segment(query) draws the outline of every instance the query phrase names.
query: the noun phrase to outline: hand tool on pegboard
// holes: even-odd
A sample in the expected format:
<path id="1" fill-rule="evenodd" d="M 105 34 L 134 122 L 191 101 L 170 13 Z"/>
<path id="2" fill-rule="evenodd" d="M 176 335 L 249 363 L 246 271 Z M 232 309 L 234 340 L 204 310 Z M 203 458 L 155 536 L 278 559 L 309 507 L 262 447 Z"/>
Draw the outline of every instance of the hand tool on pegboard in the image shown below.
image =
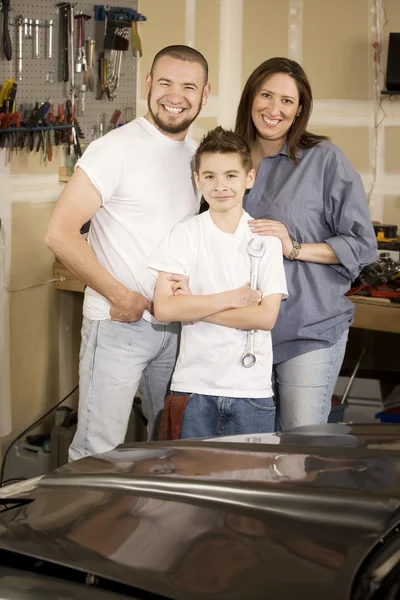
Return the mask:
<path id="1" fill-rule="evenodd" d="M 77 93 L 75 85 L 75 66 L 74 43 L 74 22 L 75 18 L 74 11 L 74 3 L 61 3 L 56 5 L 60 16 L 60 50 L 62 54 L 61 63 L 61 77 L 62 81 L 70 83 L 70 95 L 72 104 L 75 104 Z"/>
<path id="2" fill-rule="evenodd" d="M 81 12 L 74 17 L 77 22 L 77 52 L 75 64 L 75 71 L 79 73 L 86 70 L 87 64 L 86 54 L 84 41 L 85 37 L 84 32 L 84 23 L 92 17 Z"/>
<path id="3" fill-rule="evenodd" d="M 50 163 L 52 160 L 52 154 L 53 156 L 51 137 L 51 132 L 50 128 L 45 132 L 46 138 L 46 151 L 47 159 Z M 46 116 L 45 121 L 46 125 L 49 126 L 54 126 L 55 122 L 54 115 L 54 106 L 52 103 Z"/>
<path id="4" fill-rule="evenodd" d="M 46 49 L 46 55 L 49 60 L 53 57 L 53 20 L 51 19 L 48 21 L 46 21 L 47 34 Z"/>
<path id="5" fill-rule="evenodd" d="M 110 120 L 110 129 L 113 129 L 117 128 L 119 120 L 121 116 L 121 111 L 119 110 L 115 110 Z"/>
<path id="6" fill-rule="evenodd" d="M 24 18 L 23 21 L 23 31 L 24 39 L 29 39 L 29 34 L 28 25 L 29 21 L 28 18 Z"/>
<path id="7" fill-rule="evenodd" d="M 56 5 L 59 16 L 59 67 L 60 79 L 65 83 L 69 81 L 69 3 L 61 3 Z"/>
<path id="8" fill-rule="evenodd" d="M 39 19 L 35 19 L 34 28 L 34 58 L 39 60 L 40 56 L 40 21 Z"/>
<path id="9" fill-rule="evenodd" d="M 14 82 L 14 78 L 10 78 L 6 80 L 5 80 L 0 90 L 0 112 L 5 112 L 3 113 L 11 112 L 8 110 L 9 104 L 9 99 L 10 95 Z"/>
<path id="10" fill-rule="evenodd" d="M 4 82 L 0 91 L 0 112 L 7 114 L 15 112 L 16 99 L 17 89 L 17 85 L 14 80 L 14 78 L 10 78 Z"/>
<path id="11" fill-rule="evenodd" d="M 136 56 L 138 52 L 140 58 L 141 57 L 143 56 L 141 39 L 138 30 L 137 25 L 137 21 L 134 19 L 131 24 L 131 47 L 133 55 Z"/>
<path id="12" fill-rule="evenodd" d="M 23 18 L 21 14 L 16 18 L 17 34 L 17 79 L 22 82 L 23 73 L 22 69 L 23 53 Z"/>
<path id="13" fill-rule="evenodd" d="M 110 90 L 108 86 L 108 63 L 104 52 L 100 53 L 98 62 L 99 66 L 98 87 L 98 91 L 96 97 L 97 100 L 101 100 L 105 93 L 109 101 L 113 100 Z"/>
<path id="14" fill-rule="evenodd" d="M 69 48 L 70 70 L 70 90 L 71 102 L 73 106 L 75 103 L 76 90 L 75 85 L 74 56 L 74 4 L 69 4 Z"/>
<path id="15" fill-rule="evenodd" d="M 3 29 L 2 33 L 3 47 L 3 52 L 5 57 L 9 62 L 12 58 L 12 46 L 11 39 L 9 31 L 9 18 L 10 4 L 10 0 L 2 0 L 3 24 L 2 22 Z"/>
<path id="16" fill-rule="evenodd" d="M 89 37 L 85 42 L 86 47 L 87 63 L 87 68 L 84 75 L 84 83 L 88 91 L 94 91 L 94 75 L 93 71 L 94 61 L 95 41 Z"/>
<path id="17" fill-rule="evenodd" d="M 106 76 L 107 87 L 104 83 L 104 67 L 100 66 L 99 74 L 100 78 L 99 90 L 96 99 L 101 99 L 105 92 L 110 101 L 116 97 L 116 91 L 119 85 L 122 60 L 123 53 L 129 49 L 129 29 L 131 29 L 131 40 L 132 52 L 135 57 L 137 53 L 142 57 L 142 47 L 140 38 L 137 27 L 137 21 L 147 21 L 145 16 L 133 9 L 125 7 L 106 7 L 103 5 L 95 5 L 94 12 L 96 21 L 104 21 L 105 25 L 104 50 L 104 59 L 107 63 L 107 78 Z"/>

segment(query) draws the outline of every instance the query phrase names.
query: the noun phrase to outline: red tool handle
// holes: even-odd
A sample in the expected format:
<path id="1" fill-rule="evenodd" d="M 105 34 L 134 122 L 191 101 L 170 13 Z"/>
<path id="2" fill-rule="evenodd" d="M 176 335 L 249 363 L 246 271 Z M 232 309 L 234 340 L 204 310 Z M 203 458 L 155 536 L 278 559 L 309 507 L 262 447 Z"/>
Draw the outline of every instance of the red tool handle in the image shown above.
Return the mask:
<path id="1" fill-rule="evenodd" d="M 77 18 L 78 44 L 78 49 L 80 49 L 83 47 L 82 32 L 82 18 L 80 17 Z"/>

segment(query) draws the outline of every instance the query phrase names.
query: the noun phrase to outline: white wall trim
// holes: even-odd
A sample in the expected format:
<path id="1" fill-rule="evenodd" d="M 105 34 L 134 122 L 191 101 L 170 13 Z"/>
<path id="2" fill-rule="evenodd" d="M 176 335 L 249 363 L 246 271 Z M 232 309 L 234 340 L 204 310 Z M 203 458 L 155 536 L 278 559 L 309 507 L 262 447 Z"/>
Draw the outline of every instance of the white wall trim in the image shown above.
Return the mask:
<path id="1" fill-rule="evenodd" d="M 9 294 L 4 288 L 5 283 L 10 280 L 11 260 L 11 188 L 8 164 L 3 160 L 5 153 L 0 153 L 0 173 L 2 186 L 0 197 L 0 217 L 1 221 L 0 242 L 0 437 L 8 435 L 11 431 L 12 422 L 11 417 L 10 360 L 10 331 L 9 327 L 10 319 L 10 301 Z"/>
<path id="2" fill-rule="evenodd" d="M 37 174 L 27 175 L 11 175 L 10 179 L 12 203 L 44 203 L 55 202 L 58 198 L 65 184 L 59 182 L 57 173 L 46 175 Z"/>
<path id="3" fill-rule="evenodd" d="M 303 57 L 303 8 L 304 0 L 289 0 L 288 34 L 288 46 L 287 57 L 301 64 Z"/>
<path id="4" fill-rule="evenodd" d="M 317 125 L 330 125 L 346 127 L 357 126 L 374 127 L 374 115 L 376 111 L 376 104 L 374 100 L 367 101 L 345 100 L 338 100 L 331 99 L 327 100 L 315 100 L 310 123 Z M 396 102 L 384 101 L 383 105 L 387 115 L 382 125 L 383 127 L 392 126 L 400 126 L 400 102 Z"/>
<path id="5" fill-rule="evenodd" d="M 220 0 L 220 27 L 219 60 L 219 97 L 217 117 L 218 124 L 227 127 L 233 127 L 235 122 L 237 109 L 242 90 L 242 49 L 243 27 L 243 0 Z"/>
<path id="6" fill-rule="evenodd" d="M 185 15 L 185 44 L 193 48 L 195 47 L 195 41 L 196 19 L 196 0 L 186 0 Z"/>

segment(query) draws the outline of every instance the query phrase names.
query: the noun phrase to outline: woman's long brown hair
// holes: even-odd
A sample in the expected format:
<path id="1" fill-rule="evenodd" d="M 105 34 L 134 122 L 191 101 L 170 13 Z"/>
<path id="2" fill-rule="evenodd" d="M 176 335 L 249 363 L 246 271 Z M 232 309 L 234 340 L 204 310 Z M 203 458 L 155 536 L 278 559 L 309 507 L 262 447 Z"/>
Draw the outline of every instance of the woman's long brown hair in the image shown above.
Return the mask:
<path id="1" fill-rule="evenodd" d="M 313 100 L 311 87 L 307 77 L 301 66 L 296 62 L 287 58 L 275 57 L 264 62 L 255 69 L 248 79 L 243 90 L 239 104 L 236 119 L 235 132 L 242 136 L 249 146 L 253 147 L 257 132 L 252 119 L 252 107 L 255 96 L 266 79 L 275 74 L 282 73 L 289 75 L 295 81 L 299 95 L 299 105 L 301 112 L 295 119 L 287 134 L 286 140 L 289 158 L 296 162 L 297 151 L 301 148 L 310 148 L 316 145 L 321 141 L 329 138 L 310 133 L 306 129 L 311 113 Z"/>

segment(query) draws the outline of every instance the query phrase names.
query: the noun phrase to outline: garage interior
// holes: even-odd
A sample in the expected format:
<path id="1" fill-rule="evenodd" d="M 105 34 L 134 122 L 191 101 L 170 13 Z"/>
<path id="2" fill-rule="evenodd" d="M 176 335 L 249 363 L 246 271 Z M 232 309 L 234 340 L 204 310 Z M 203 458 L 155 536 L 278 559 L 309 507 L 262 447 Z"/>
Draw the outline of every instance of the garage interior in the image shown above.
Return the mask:
<path id="1" fill-rule="evenodd" d="M 400 31 L 400 5 L 398 0 L 225 0 L 155 0 L 125 1 L 122 5 L 145 18 L 136 22 L 143 53 L 123 52 L 120 81 L 112 102 L 105 94 L 97 100 L 96 86 L 84 92 L 84 111 L 82 107 L 83 91 L 81 87 L 79 123 L 85 137 L 80 140 L 82 151 L 91 140 L 147 111 L 144 80 L 156 51 L 170 44 L 188 44 L 206 55 L 210 66 L 211 98 L 189 132 L 197 140 L 215 126 L 233 127 L 237 105 L 244 82 L 254 67 L 270 56 L 286 56 L 300 62 L 310 78 L 315 101 L 309 130 L 327 136 L 345 153 L 362 177 L 373 222 L 398 227 L 396 235 L 387 243 L 384 232 L 377 232 L 381 252 L 400 269 L 400 151 L 400 95 L 387 90 L 386 72 L 388 61 L 389 35 Z M 45 418 L 33 432 L 46 434 L 35 448 L 22 437 L 10 452 L 4 479 L 26 478 L 43 474 L 65 462 L 69 433 L 62 427 L 77 404 L 78 361 L 84 285 L 68 272 L 42 242 L 53 207 L 73 168 L 75 154 L 62 145 L 53 147 L 52 161 L 45 160 L 42 152 L 0 150 L 1 195 L 0 200 L 1 239 L 0 336 L 0 452 L 4 453 L 12 440 L 75 389 L 61 409 Z M 340 421 L 372 422 L 384 410 L 400 408 L 399 336 L 400 332 L 400 290 L 396 295 L 352 295 L 356 308 L 342 371 L 336 386 L 334 402 Z M 22 79 L 18 81 L 17 105 L 48 101 L 56 106 L 65 102 L 64 87 L 58 72 L 58 15 L 51 0 L 15 0 L 12 4 L 12 41 L 17 40 L 18 17 L 39 19 L 39 59 L 31 51 L 33 39 L 24 39 Z M 144 424 L 139 405 L 133 410 L 128 439 L 145 439 Z M 15 75 L 17 55 L 12 61 L 0 60 L 0 83 Z M 95 39 L 102 22 L 92 18 L 85 21 L 86 35 Z M 77 3 L 75 10 L 93 16 L 93 4 Z M 53 52 L 50 58 L 47 33 L 53 19 Z M 76 79 L 82 87 L 84 81 L 82 72 Z M 344 406 L 340 404 L 347 389 Z"/>

